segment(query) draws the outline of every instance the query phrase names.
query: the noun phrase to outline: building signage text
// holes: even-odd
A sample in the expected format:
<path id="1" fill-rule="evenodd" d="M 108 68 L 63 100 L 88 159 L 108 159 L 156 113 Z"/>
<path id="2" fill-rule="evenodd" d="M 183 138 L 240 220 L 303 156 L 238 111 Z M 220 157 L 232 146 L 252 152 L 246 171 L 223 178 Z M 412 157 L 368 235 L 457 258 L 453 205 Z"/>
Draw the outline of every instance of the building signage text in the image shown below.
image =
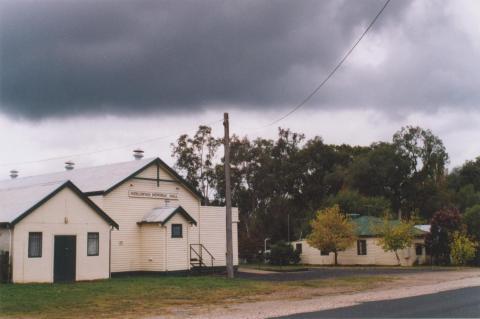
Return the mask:
<path id="1" fill-rule="evenodd" d="M 139 191 L 129 190 L 129 197 L 145 198 L 160 199 L 178 200 L 178 194 L 172 193 L 155 192 Z"/>

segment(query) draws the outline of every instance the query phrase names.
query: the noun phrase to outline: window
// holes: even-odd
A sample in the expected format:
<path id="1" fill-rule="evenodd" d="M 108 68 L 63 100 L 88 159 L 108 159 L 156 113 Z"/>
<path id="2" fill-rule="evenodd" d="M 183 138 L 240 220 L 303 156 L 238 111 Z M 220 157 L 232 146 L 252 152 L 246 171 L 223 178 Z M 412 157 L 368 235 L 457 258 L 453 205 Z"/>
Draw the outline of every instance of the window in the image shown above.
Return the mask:
<path id="1" fill-rule="evenodd" d="M 97 232 L 89 232 L 87 235 L 87 256 L 98 256 L 99 254 L 99 233 Z"/>
<path id="2" fill-rule="evenodd" d="M 421 256 L 423 251 L 423 245 L 419 244 L 416 244 L 415 247 L 416 254 L 417 256 Z"/>
<path id="3" fill-rule="evenodd" d="M 297 243 L 296 246 L 296 251 L 300 254 L 302 254 L 302 243 Z"/>
<path id="4" fill-rule="evenodd" d="M 38 258 L 42 257 L 42 233 L 40 232 L 31 232 L 29 233 L 28 246 L 28 257 L 31 258 Z"/>
<path id="5" fill-rule="evenodd" d="M 174 238 L 181 238 L 183 237 L 182 230 L 182 224 L 172 224 L 171 229 L 171 237 Z"/>
<path id="6" fill-rule="evenodd" d="M 331 252 L 325 251 L 322 250 L 320 253 L 321 256 L 329 256 L 329 253 Z"/>
<path id="7" fill-rule="evenodd" d="M 357 254 L 360 255 L 367 255 L 367 247 L 366 240 L 357 240 Z"/>

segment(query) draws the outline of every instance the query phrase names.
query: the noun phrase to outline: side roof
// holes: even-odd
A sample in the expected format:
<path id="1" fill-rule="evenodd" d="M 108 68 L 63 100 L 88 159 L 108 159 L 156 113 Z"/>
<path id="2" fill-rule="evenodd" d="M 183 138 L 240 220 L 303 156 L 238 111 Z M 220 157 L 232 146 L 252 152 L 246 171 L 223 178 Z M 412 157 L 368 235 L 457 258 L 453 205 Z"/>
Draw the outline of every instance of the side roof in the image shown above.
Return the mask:
<path id="1" fill-rule="evenodd" d="M 357 236 L 364 237 L 374 237 L 379 235 L 378 227 L 383 224 L 384 220 L 381 218 L 370 216 L 361 216 L 352 220 L 357 226 L 356 232 L 357 230 Z M 426 234 L 426 232 L 416 227 L 414 229 L 415 236 L 418 236 Z M 392 226 L 397 224 L 400 222 L 397 220 L 389 220 L 389 222 Z"/>
<path id="2" fill-rule="evenodd" d="M 73 191 L 76 195 L 103 219 L 108 223 L 118 229 L 118 224 L 112 219 L 101 209 L 95 204 L 79 189 L 70 181 L 55 181 L 57 182 L 44 183 L 26 186 L 0 189 L 0 224 L 4 224 L 15 225 L 62 190 L 68 188 Z"/>
<path id="3" fill-rule="evenodd" d="M 8 188 L 19 187 L 26 187 L 34 185 L 70 180 L 83 192 L 89 194 L 106 194 L 112 191 L 126 181 L 152 165 L 157 165 L 165 170 L 197 197 L 201 200 L 205 198 L 189 183 L 163 161 L 159 158 L 148 158 L 150 159 L 135 160 L 119 163 L 83 168 L 60 172 L 5 180 L 0 181 L 0 190 Z"/>
<path id="4" fill-rule="evenodd" d="M 187 221 L 197 226 L 197 223 L 193 217 L 181 206 L 176 207 L 167 207 L 155 208 L 144 215 L 142 219 L 138 224 L 151 223 L 159 223 L 163 225 L 171 219 L 175 214 L 179 214 L 183 216 Z"/>

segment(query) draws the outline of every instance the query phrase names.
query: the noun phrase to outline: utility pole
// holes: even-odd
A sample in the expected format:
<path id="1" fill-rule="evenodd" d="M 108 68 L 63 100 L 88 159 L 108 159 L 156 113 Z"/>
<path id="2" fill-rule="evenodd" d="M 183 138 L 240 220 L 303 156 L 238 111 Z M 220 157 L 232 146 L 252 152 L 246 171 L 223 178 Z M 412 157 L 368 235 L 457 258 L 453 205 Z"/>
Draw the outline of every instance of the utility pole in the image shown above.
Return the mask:
<path id="1" fill-rule="evenodd" d="M 230 149 L 229 126 L 229 118 L 228 113 L 224 113 L 224 161 L 225 183 L 225 191 L 226 213 L 226 258 L 227 278 L 234 278 L 233 257 L 232 227 L 232 218 L 231 195 L 230 166 Z"/>

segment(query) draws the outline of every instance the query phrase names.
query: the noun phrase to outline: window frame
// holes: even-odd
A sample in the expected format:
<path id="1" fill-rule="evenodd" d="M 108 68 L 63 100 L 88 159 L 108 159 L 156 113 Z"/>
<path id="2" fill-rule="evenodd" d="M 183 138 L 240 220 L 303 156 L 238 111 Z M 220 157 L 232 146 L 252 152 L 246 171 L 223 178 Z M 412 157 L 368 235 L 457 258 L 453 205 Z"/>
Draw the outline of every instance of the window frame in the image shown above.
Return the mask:
<path id="1" fill-rule="evenodd" d="M 415 245 L 415 250 L 416 256 L 423 256 L 423 245 L 418 243 L 416 244 Z M 420 249 L 420 254 L 418 253 L 419 251 Z"/>
<path id="2" fill-rule="evenodd" d="M 367 245 L 367 240 L 363 239 L 359 239 L 358 241 L 357 239 L 357 255 L 360 256 L 365 256 L 368 254 Z"/>
<path id="3" fill-rule="evenodd" d="M 28 235 L 28 245 L 27 249 L 28 253 L 28 258 L 41 258 L 43 253 L 43 232 L 29 232 Z M 39 235 L 39 254 L 37 255 L 32 254 L 32 242 L 33 238 L 30 237 L 34 235 Z"/>
<path id="4" fill-rule="evenodd" d="M 330 254 L 331 253 L 323 250 L 320 250 L 320 255 L 323 256 L 329 256 Z"/>
<path id="5" fill-rule="evenodd" d="M 183 238 L 183 224 L 173 224 L 172 222 L 171 227 L 171 238 Z M 174 231 L 174 227 L 175 229 L 177 226 L 180 231 L 179 235 L 176 235 Z"/>
<path id="6" fill-rule="evenodd" d="M 100 248 L 99 232 L 88 232 L 87 235 L 87 256 L 99 256 L 99 252 Z M 95 254 L 91 254 L 89 251 L 89 247 L 90 235 L 96 235 L 97 246 L 96 247 L 96 252 Z M 92 238 L 92 240 L 95 240 L 95 238 Z"/>

